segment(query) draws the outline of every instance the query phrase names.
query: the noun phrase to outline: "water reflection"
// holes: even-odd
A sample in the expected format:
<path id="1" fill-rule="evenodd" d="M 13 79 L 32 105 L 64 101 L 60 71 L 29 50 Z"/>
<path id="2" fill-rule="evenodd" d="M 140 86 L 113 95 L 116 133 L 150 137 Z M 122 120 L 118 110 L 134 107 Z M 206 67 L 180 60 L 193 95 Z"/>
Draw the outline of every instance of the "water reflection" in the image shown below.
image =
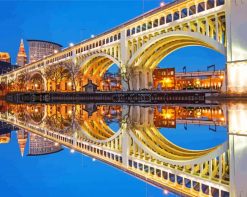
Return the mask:
<path id="1" fill-rule="evenodd" d="M 182 195 L 197 196 L 201 195 L 214 196 L 235 196 L 246 194 L 245 181 L 247 177 L 247 173 L 244 167 L 247 154 L 246 126 L 243 122 L 247 116 L 246 104 L 218 105 L 183 105 L 175 106 L 171 105 L 149 106 L 123 106 L 90 104 L 86 105 L 71 105 L 67 104 L 53 105 L 38 104 L 34 105 L 17 105 L 2 103 L 1 114 L 2 128 L 0 138 L 0 143 L 9 143 L 11 130 L 17 130 L 17 138 L 22 156 L 29 139 L 28 156 L 34 156 L 56 153 L 60 151 L 65 147 L 69 148 L 72 152 L 77 151 L 120 169 L 136 177 L 163 189 L 165 194 L 169 191 Z M 204 142 L 207 146 L 202 145 Z"/>

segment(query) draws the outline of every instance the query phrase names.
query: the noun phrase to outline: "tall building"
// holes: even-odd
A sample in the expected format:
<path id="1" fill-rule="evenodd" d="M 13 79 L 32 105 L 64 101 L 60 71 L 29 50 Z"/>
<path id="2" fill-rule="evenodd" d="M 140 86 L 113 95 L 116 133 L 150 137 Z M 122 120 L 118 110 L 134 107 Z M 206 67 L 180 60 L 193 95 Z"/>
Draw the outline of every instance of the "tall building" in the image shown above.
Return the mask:
<path id="1" fill-rule="evenodd" d="M 5 52 L 0 52 L 0 61 L 3 62 L 10 63 L 11 61 L 11 59 L 9 53 Z"/>
<path id="2" fill-rule="evenodd" d="M 18 54 L 17 57 L 17 64 L 20 66 L 25 66 L 23 65 L 27 64 L 27 57 L 24 46 L 23 39 L 21 39 L 21 41 Z"/>
<path id="3" fill-rule="evenodd" d="M 26 144 L 27 142 L 28 136 L 28 132 L 27 132 L 24 130 L 18 130 L 17 133 L 17 138 L 20 150 L 22 157 L 23 157 L 25 149 Z"/>
<path id="4" fill-rule="evenodd" d="M 29 48 L 29 63 L 35 62 L 45 57 L 46 56 L 53 54 L 57 52 L 61 51 L 62 47 L 61 45 L 56 43 L 42 40 L 28 40 Z"/>
<path id="5" fill-rule="evenodd" d="M 29 149 L 29 153 L 28 156 L 34 156 L 50 154 L 58 152 L 62 150 L 63 150 L 59 144 L 52 141 L 44 138 L 33 133 L 30 133 Z"/>

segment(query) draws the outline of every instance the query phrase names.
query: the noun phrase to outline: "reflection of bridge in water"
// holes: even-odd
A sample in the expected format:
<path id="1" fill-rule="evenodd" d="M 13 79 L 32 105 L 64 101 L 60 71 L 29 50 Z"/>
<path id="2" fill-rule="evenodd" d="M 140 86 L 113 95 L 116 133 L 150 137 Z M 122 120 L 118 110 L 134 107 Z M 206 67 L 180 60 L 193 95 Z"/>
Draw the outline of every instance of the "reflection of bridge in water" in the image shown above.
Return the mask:
<path id="1" fill-rule="evenodd" d="M 159 110 L 148 107 L 125 107 L 121 108 L 99 107 L 99 110 L 90 116 L 82 110 L 83 106 L 78 105 L 50 106 L 39 105 L 25 106 L 19 106 L 11 106 L 9 111 L 1 114 L 1 120 L 12 124 L 20 128 L 44 137 L 78 152 L 85 154 L 109 164 L 145 181 L 157 186 L 185 196 L 228 196 L 230 191 L 232 196 L 240 196 L 237 194 L 246 192 L 243 183 L 238 184 L 244 177 L 245 173 L 240 165 L 243 158 L 238 153 L 245 153 L 246 136 L 242 136 L 246 130 L 243 124 L 237 124 L 246 111 L 243 105 L 236 105 L 228 107 L 229 127 L 229 133 L 241 132 L 240 135 L 230 135 L 229 141 L 215 147 L 204 150 L 191 150 L 179 147 L 164 137 L 159 131 L 155 125 L 155 119 L 159 118 L 157 114 Z M 207 113 L 215 114 L 212 118 L 222 118 L 218 114 L 223 114 L 219 107 L 212 108 L 197 109 L 189 108 L 186 112 L 180 108 L 175 109 L 177 116 L 179 109 L 182 114 L 192 114 L 187 111 L 193 111 L 195 115 L 199 116 L 198 109 L 201 114 L 200 118 L 205 119 Z M 121 114 L 120 129 L 115 133 L 105 122 L 103 117 L 116 118 Z M 162 107 L 159 114 L 165 119 L 172 120 L 174 115 L 172 107 Z M 26 112 L 26 115 L 17 112 L 19 107 L 21 112 Z"/>

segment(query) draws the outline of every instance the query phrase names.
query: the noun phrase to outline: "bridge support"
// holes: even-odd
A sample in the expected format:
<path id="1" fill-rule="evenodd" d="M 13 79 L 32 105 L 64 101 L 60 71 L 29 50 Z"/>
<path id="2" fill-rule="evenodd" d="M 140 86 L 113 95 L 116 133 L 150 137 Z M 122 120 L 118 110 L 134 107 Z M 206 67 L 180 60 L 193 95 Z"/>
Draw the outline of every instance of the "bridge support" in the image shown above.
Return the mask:
<path id="1" fill-rule="evenodd" d="M 131 80 L 130 78 L 131 88 L 129 89 L 134 90 L 151 89 L 153 86 L 153 80 L 152 71 L 147 69 L 137 69 L 133 71 L 132 70 Z"/>
<path id="2" fill-rule="evenodd" d="M 230 153 L 229 151 L 230 157 L 230 187 L 231 195 L 232 197 L 247 196 L 247 190 L 246 186 L 247 174 L 246 168 L 247 158 L 247 127 L 245 122 L 247 117 L 247 105 L 245 104 L 233 104 L 228 107 L 228 113 L 229 127 L 228 125 L 229 133 L 229 147 Z"/>
<path id="3" fill-rule="evenodd" d="M 246 13 L 247 7 L 247 0 L 236 0 L 232 1 L 228 0 L 226 3 L 226 18 L 227 40 L 227 92 L 231 94 L 238 94 L 247 93 L 247 79 L 245 75 L 247 71 L 247 36 L 246 38 L 247 32 L 247 11 Z"/>

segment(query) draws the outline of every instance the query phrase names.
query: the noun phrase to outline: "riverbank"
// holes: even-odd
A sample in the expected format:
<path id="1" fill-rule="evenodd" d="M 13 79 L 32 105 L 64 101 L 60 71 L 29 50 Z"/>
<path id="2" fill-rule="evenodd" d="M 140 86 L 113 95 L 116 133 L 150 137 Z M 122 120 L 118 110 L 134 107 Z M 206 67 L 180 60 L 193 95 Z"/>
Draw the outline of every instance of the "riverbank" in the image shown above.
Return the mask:
<path id="1" fill-rule="evenodd" d="M 210 94 L 213 92 L 203 91 L 188 90 L 184 91 L 131 91 L 101 92 L 43 92 L 15 92 L 7 94 L 5 98 L 7 102 L 16 103 L 68 103 L 127 103 L 148 103 L 152 104 L 157 103 L 171 103 L 169 102 L 178 103 L 205 103 L 206 94 Z"/>

